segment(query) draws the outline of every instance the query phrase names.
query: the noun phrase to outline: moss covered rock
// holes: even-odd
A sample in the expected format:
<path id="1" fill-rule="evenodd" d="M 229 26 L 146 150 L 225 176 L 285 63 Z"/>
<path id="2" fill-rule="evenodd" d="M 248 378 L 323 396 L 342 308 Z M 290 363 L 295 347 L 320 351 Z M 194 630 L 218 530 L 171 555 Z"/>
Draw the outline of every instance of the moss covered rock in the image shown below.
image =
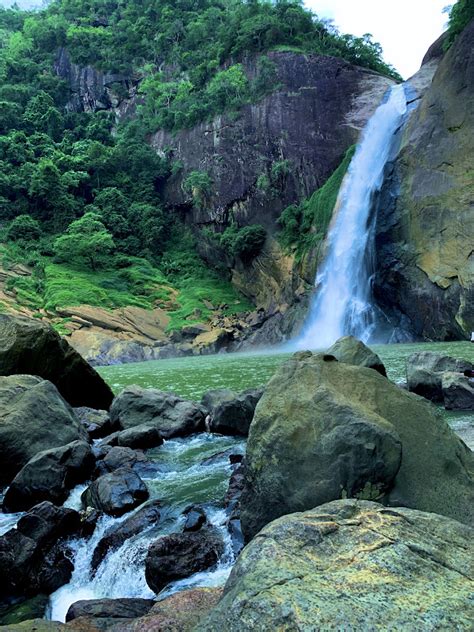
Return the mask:
<path id="1" fill-rule="evenodd" d="M 327 355 L 333 355 L 338 361 L 357 366 L 361 366 L 374 369 L 384 376 L 386 376 L 386 370 L 379 356 L 368 347 L 364 343 L 352 336 L 344 336 L 335 342 L 327 351 Z"/>
<path id="2" fill-rule="evenodd" d="M 243 550 L 225 586 L 223 598 L 209 616 L 195 629 L 207 632 L 284 631 L 319 630 L 466 630 L 471 628 L 474 615 L 472 584 L 474 577 L 474 530 L 456 521 L 437 515 L 404 508 L 385 508 L 379 504 L 365 501 L 345 500 L 328 503 L 306 512 L 289 515 L 272 522 Z"/>
<path id="3" fill-rule="evenodd" d="M 243 530 L 248 541 L 266 524 L 281 515 L 305 510 L 335 499 L 354 497 L 378 501 L 396 506 L 402 505 L 443 514 L 469 524 L 474 523 L 474 455 L 454 433 L 432 405 L 415 395 L 402 390 L 372 369 L 340 363 L 330 356 L 303 352 L 295 355 L 282 366 L 266 387 L 264 395 L 257 406 L 250 430 L 247 448 L 245 485 L 241 500 Z"/>

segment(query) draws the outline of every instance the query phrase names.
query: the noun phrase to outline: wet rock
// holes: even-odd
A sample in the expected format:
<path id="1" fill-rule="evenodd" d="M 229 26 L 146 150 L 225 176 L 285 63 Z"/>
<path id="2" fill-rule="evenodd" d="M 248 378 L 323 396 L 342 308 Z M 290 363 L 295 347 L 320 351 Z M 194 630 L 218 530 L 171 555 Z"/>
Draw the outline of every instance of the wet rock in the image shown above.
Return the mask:
<path id="1" fill-rule="evenodd" d="M 203 526 L 207 524 L 207 517 L 205 512 L 199 505 L 194 505 L 189 507 L 183 512 L 185 517 L 185 522 L 183 528 L 183 532 L 191 532 L 200 530 Z"/>
<path id="2" fill-rule="evenodd" d="M 65 446 L 40 452 L 25 465 L 16 476 L 7 490 L 3 503 L 4 511 L 11 512 L 25 511 L 42 501 L 47 500 L 59 505 L 65 501 L 71 489 L 89 478 L 95 465 L 95 459 L 88 443 L 84 441 L 75 441 Z"/>
<path id="3" fill-rule="evenodd" d="M 341 497 L 354 497 L 378 501 L 395 506 L 404 505 L 449 516 L 467 524 L 474 524 L 474 455 L 454 433 L 438 411 L 423 399 L 402 390 L 373 370 L 337 362 L 325 354 L 297 353 L 281 366 L 268 385 L 255 413 L 247 446 L 244 490 L 241 497 L 241 518 L 245 537 L 249 540 L 267 523 L 282 515 L 307 509 Z"/>
<path id="4" fill-rule="evenodd" d="M 10 482 L 26 463 L 39 452 L 65 445 L 74 441 L 86 438 L 86 433 L 68 405 L 53 384 L 38 377 L 23 375 L 15 375 L 7 377 L 0 377 L 0 458 L 2 465 L 0 472 L 0 484 Z"/>
<path id="5" fill-rule="evenodd" d="M 206 569 L 216 564 L 224 549 L 224 544 L 218 531 L 212 528 L 204 528 L 197 532 L 183 533 L 175 533 L 161 538 L 151 545 L 147 554 L 145 572 L 147 582 L 152 590 L 158 593 L 170 582 L 187 577 L 195 573 Z"/>
<path id="6" fill-rule="evenodd" d="M 86 406 L 97 409 L 108 409 L 112 403 L 113 395 L 109 387 L 94 369 L 63 339 L 48 325 L 33 319 L 20 318 L 2 314 L 0 318 L 0 375 L 26 374 L 38 376 L 53 383 L 68 403 L 75 407 Z"/>
<path id="7" fill-rule="evenodd" d="M 34 508 L 20 519 L 16 529 L 12 529 L 0 537 L 0 565 L 2 572 L 0 579 L 0 592 L 3 597 L 22 595 L 50 594 L 69 581 L 74 567 L 69 558 L 69 554 L 63 539 L 78 532 L 80 521 L 79 514 L 73 510 L 56 507 L 50 503 L 44 502 Z"/>
<path id="8" fill-rule="evenodd" d="M 407 360 L 407 366 L 406 364 L 408 389 L 426 398 L 436 402 L 443 402 L 442 378 L 444 373 L 449 372 L 459 373 L 463 374 L 465 370 L 473 369 L 474 365 L 466 360 L 441 355 L 434 352 L 426 351 L 422 351 L 411 355 Z"/>
<path id="9" fill-rule="evenodd" d="M 442 375 L 442 381 L 441 385 L 444 405 L 447 410 L 474 410 L 474 379 L 467 377 L 459 373 L 447 372 Z"/>
<path id="10" fill-rule="evenodd" d="M 115 632 L 191 632 L 218 602 L 222 594 L 222 588 L 198 588 L 179 592 L 156 603 L 147 615 L 139 619 L 121 624 Z"/>
<path id="11" fill-rule="evenodd" d="M 63 632 L 67 631 L 67 627 L 62 623 L 44 620 L 45 619 L 37 619 L 29 620 L 13 625 L 9 625 L 5 632 Z"/>
<path id="12" fill-rule="evenodd" d="M 237 392 L 229 389 L 214 389 L 208 391 L 202 396 L 201 403 L 206 410 L 210 412 L 214 411 L 217 406 L 223 402 L 231 400 L 235 398 L 238 394 Z"/>
<path id="13" fill-rule="evenodd" d="M 230 460 L 231 463 L 236 463 L 241 461 L 244 455 L 236 453 L 236 447 L 232 447 L 225 450 L 217 453 L 211 456 L 206 458 L 201 461 L 200 465 L 206 466 L 210 466 L 222 461 L 223 459 Z"/>
<path id="14" fill-rule="evenodd" d="M 162 503 L 158 500 L 152 500 L 145 505 L 118 525 L 110 528 L 99 542 L 95 548 L 91 564 L 91 567 L 94 573 L 102 561 L 110 551 L 114 551 L 121 547 L 124 542 L 138 534 L 157 526 L 160 520 L 162 512 Z"/>
<path id="15" fill-rule="evenodd" d="M 180 437 L 204 430 L 205 409 L 200 405 L 190 401 L 184 400 L 172 394 L 162 392 L 155 389 L 146 389 L 136 386 L 130 386 L 120 393 L 113 403 L 111 410 L 111 418 L 113 426 L 118 430 L 124 430 L 145 424 L 157 428 L 163 438 Z"/>
<path id="16" fill-rule="evenodd" d="M 116 517 L 121 516 L 141 504 L 148 499 L 149 494 L 146 486 L 138 475 L 134 471 L 127 467 L 122 467 L 111 473 L 102 475 L 96 480 L 83 492 L 82 497 L 83 502 L 86 507 L 90 506 L 100 510 L 109 515 Z"/>
<path id="17" fill-rule="evenodd" d="M 235 398 L 222 400 L 211 413 L 211 431 L 221 434 L 228 435 L 237 435 L 248 436 L 249 428 L 252 421 L 256 406 L 263 393 L 263 388 L 247 390 L 239 394 Z"/>
<path id="18" fill-rule="evenodd" d="M 126 447 L 103 445 L 97 448 L 96 453 L 99 458 L 94 475 L 96 477 L 116 470 L 122 467 L 128 467 L 132 469 L 140 476 L 150 477 L 160 470 L 159 464 L 149 460 L 141 450 L 136 450 Z"/>
<path id="19" fill-rule="evenodd" d="M 326 352 L 327 354 L 335 357 L 338 361 L 356 366 L 361 366 L 374 369 L 384 376 L 386 376 L 386 371 L 385 367 L 377 354 L 375 353 L 362 342 L 351 336 L 345 336 L 336 341 Z"/>
<path id="20" fill-rule="evenodd" d="M 243 463 L 235 467 L 230 478 L 227 492 L 224 501 L 224 505 L 228 514 L 227 527 L 231 537 L 233 549 L 236 555 L 240 552 L 244 545 L 244 539 L 242 531 L 241 518 L 241 507 L 240 502 L 245 480 L 245 464 Z"/>
<path id="21" fill-rule="evenodd" d="M 108 412 L 104 410 L 97 410 L 86 407 L 79 407 L 74 409 L 74 412 L 79 420 L 85 428 L 91 440 L 105 437 L 112 432 L 112 427 L 110 421 L 110 416 Z"/>
<path id="22" fill-rule="evenodd" d="M 118 599 L 105 599 L 83 600 L 73 603 L 70 607 L 66 615 L 66 622 L 71 621 L 80 617 L 86 617 L 116 619 L 134 619 L 146 615 L 156 603 L 155 600 L 134 598 L 122 598 Z"/>
<path id="23" fill-rule="evenodd" d="M 163 439 L 159 430 L 155 425 L 143 424 L 138 426 L 119 432 L 117 436 L 117 445 L 134 449 L 149 449 L 160 446 L 163 442 Z"/>
<path id="24" fill-rule="evenodd" d="M 223 597 L 207 619 L 195 629 L 209 631 L 243 632 L 253 630 L 373 630 L 377 629 L 430 631 L 434 629 L 461 630 L 470 628 L 473 614 L 472 591 L 474 548 L 473 529 L 446 517 L 405 508 L 386 508 L 377 503 L 341 499 L 304 512 L 285 516 L 266 526 L 242 552 L 226 584 Z"/>
<path id="25" fill-rule="evenodd" d="M 19 623 L 37 618 L 39 619 L 44 617 L 49 601 L 48 595 L 38 595 L 28 599 L 22 599 L 16 600 L 14 604 L 6 606 L 0 605 L 0 626 L 10 626 Z"/>

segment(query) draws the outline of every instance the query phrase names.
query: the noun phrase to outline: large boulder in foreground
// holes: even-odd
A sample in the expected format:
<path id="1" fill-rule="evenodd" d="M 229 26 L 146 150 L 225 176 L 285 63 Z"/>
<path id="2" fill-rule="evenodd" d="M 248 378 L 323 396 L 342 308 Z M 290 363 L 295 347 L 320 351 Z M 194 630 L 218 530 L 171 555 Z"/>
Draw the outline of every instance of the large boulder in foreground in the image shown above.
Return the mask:
<path id="1" fill-rule="evenodd" d="M 401 389 L 373 370 L 337 362 L 332 356 L 301 351 L 284 364 L 269 383 L 257 407 L 251 427 L 247 446 L 245 487 L 241 498 L 241 519 L 245 537 L 249 540 L 267 523 L 282 515 L 308 509 L 336 499 L 354 497 L 377 501 L 396 506 L 401 505 L 439 513 L 469 524 L 474 524 L 474 455 L 454 433 L 433 406 L 419 397 Z"/>
<path id="2" fill-rule="evenodd" d="M 466 371 L 474 370 L 474 365 L 469 361 L 448 356 L 429 351 L 423 351 L 412 354 L 407 360 L 406 369 L 408 390 L 436 402 L 443 402 L 443 393 L 442 382 L 443 374 L 447 372 L 463 374 Z"/>
<path id="3" fill-rule="evenodd" d="M 52 382 L 70 405 L 78 407 L 84 406 L 96 409 L 108 409 L 112 403 L 113 395 L 109 387 L 94 369 L 63 339 L 50 326 L 33 319 L 20 318 L 7 315 L 0 315 L 0 375 L 26 374 L 39 376 Z"/>
<path id="4" fill-rule="evenodd" d="M 225 586 L 223 598 L 209 616 L 195 629 L 207 632 L 242 632 L 253 630 L 424 630 L 471 630 L 474 614 L 472 588 L 474 577 L 474 530 L 446 517 L 405 508 L 385 508 L 377 503 L 342 499 L 305 512 L 285 516 L 271 523 L 243 550 Z"/>
<path id="5" fill-rule="evenodd" d="M 361 366 L 374 369 L 382 375 L 386 376 L 386 369 L 379 356 L 362 342 L 352 336 L 346 336 L 337 340 L 326 352 L 329 355 L 333 355 L 338 361 L 356 366 Z"/>
<path id="6" fill-rule="evenodd" d="M 146 581 L 152 590 L 158 593 L 170 582 L 188 577 L 193 574 L 215 565 L 224 551 L 224 544 L 220 534 L 216 529 L 208 527 L 195 532 L 175 533 L 160 538 L 150 546 L 146 559 L 145 573 Z"/>
<path id="7" fill-rule="evenodd" d="M 145 389 L 138 386 L 129 386 L 121 392 L 114 401 L 110 411 L 111 421 L 115 430 L 125 430 L 143 425 L 156 427 L 163 438 L 168 439 L 174 437 L 180 437 L 204 430 L 205 410 L 201 405 L 155 389 Z"/>
<path id="8" fill-rule="evenodd" d="M 53 384 L 38 377 L 23 375 L 14 375 L 7 377 L 0 377 L 0 460 L 2 465 L 0 469 L 0 485 L 9 482 L 29 460 L 39 452 L 64 445 L 88 436 L 70 407 L 61 396 Z"/>
<path id="9" fill-rule="evenodd" d="M 55 504 L 60 505 L 65 501 L 71 489 L 89 478 L 95 466 L 95 459 L 90 446 L 86 441 L 77 440 L 65 446 L 40 452 L 31 459 L 18 473 L 7 490 L 3 504 L 4 511 L 13 512 L 24 511 L 43 501 L 50 501 Z"/>

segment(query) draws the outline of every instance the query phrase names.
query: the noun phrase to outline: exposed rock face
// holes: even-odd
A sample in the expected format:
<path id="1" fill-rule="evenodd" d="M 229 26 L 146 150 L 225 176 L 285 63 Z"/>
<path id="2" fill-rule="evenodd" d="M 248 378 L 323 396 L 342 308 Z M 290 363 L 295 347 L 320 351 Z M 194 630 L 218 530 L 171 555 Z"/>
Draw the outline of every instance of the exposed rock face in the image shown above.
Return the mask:
<path id="1" fill-rule="evenodd" d="M 346 500 L 328 503 L 304 513 L 285 516 L 267 526 L 242 552 L 225 587 L 223 598 L 209 616 L 196 629 L 208 632 L 241 632 L 253 630 L 416 630 L 426 632 L 436 629 L 469 629 L 474 615 L 474 607 L 471 600 L 474 569 L 473 529 L 445 517 L 404 508 L 387 509 L 373 502 Z"/>
<path id="2" fill-rule="evenodd" d="M 118 517 L 138 506 L 148 499 L 149 493 L 144 483 L 134 471 L 127 467 L 122 467 L 109 474 L 104 474 L 95 481 L 84 491 L 82 496 L 83 502 L 86 507 L 93 507 L 102 511 L 112 516 Z"/>
<path id="3" fill-rule="evenodd" d="M 69 406 L 52 383 L 30 375 L 14 375 L 7 377 L 0 377 L 0 457 L 2 464 L 0 471 L 0 483 L 8 483 L 27 462 L 39 452 L 64 445 L 77 440 L 86 438 L 85 431 Z"/>
<path id="4" fill-rule="evenodd" d="M 386 376 L 386 371 L 385 367 L 377 354 L 370 349 L 363 343 L 352 336 L 346 336 L 336 341 L 327 351 L 326 353 L 335 357 L 338 361 L 356 366 L 361 366 L 374 369 L 384 376 Z"/>
<path id="5" fill-rule="evenodd" d="M 447 372 L 464 373 L 464 371 L 473 369 L 473 364 L 465 360 L 442 355 L 434 352 L 426 351 L 422 351 L 411 355 L 407 360 L 407 384 L 409 390 L 435 402 L 443 402 L 444 397 L 443 393 L 442 382 L 443 374 Z"/>
<path id="6" fill-rule="evenodd" d="M 49 326 L 33 319 L 17 318 L 6 315 L 0 315 L 0 375 L 26 374 L 39 376 L 55 384 L 62 396 L 73 406 L 86 406 L 97 409 L 108 409 L 113 399 L 112 391 L 93 368 L 63 339 Z"/>
<path id="7" fill-rule="evenodd" d="M 224 550 L 224 544 L 218 531 L 212 528 L 203 528 L 196 532 L 174 533 L 161 538 L 151 545 L 147 555 L 145 572 L 147 583 L 154 592 L 159 593 L 169 582 L 184 578 L 210 567 L 217 563 Z"/>
<path id="8" fill-rule="evenodd" d="M 65 446 L 41 452 L 34 456 L 18 473 L 7 490 L 3 504 L 4 511 L 14 512 L 27 510 L 40 502 L 47 500 L 59 505 L 65 501 L 72 488 L 88 479 L 95 466 L 95 459 L 88 443 L 84 441 L 75 441 Z"/>
<path id="9" fill-rule="evenodd" d="M 191 401 L 184 400 L 172 394 L 159 391 L 155 389 L 146 389 L 136 386 L 130 386 L 123 390 L 114 401 L 110 411 L 112 424 L 118 429 L 123 430 L 144 425 L 156 427 L 164 439 L 178 436 L 185 436 L 204 429 L 205 408 Z"/>
<path id="10" fill-rule="evenodd" d="M 390 316 L 393 322 L 414 335 L 434 340 L 467 338 L 474 329 L 474 180 L 472 176 L 472 150 L 474 135 L 474 22 L 471 22 L 442 60 L 430 87 L 413 113 L 403 133 L 399 157 L 389 170 L 379 203 L 376 252 L 377 256 L 375 287 L 377 301 Z"/>
<path id="11" fill-rule="evenodd" d="M 371 369 L 340 363 L 328 356 L 305 352 L 296 354 L 282 366 L 266 387 L 265 392 L 256 409 L 247 444 L 245 486 L 241 499 L 242 526 L 247 540 L 251 539 L 267 522 L 284 514 L 305 510 L 331 500 L 347 497 L 355 497 L 378 501 L 395 506 L 402 505 L 447 515 L 468 524 L 474 524 L 474 455 L 456 435 L 432 405 L 415 395 L 404 391 Z"/>
<path id="12" fill-rule="evenodd" d="M 275 231 L 277 220 L 283 208 L 308 196 L 321 186 L 340 163 L 347 149 L 357 140 L 359 132 L 378 105 L 388 87 L 393 84 L 391 80 L 333 57 L 274 51 L 268 55 L 275 65 L 279 88 L 257 104 L 245 106 L 237 119 L 225 115 L 174 134 L 159 130 L 151 139 L 152 145 L 159 153 L 171 148 L 172 158 L 183 162 L 183 168 L 166 186 L 165 197 L 169 204 L 182 207 L 189 206 L 188 220 L 195 226 L 211 225 L 222 231 L 232 218 L 240 225 L 255 223 L 263 224 L 272 235 Z M 268 239 L 263 255 L 249 266 L 232 260 L 227 253 L 218 251 L 200 235 L 200 252 L 213 263 L 225 261 L 233 269 L 235 285 L 270 313 L 284 304 L 291 304 L 296 293 L 304 291 L 304 282 L 291 257 L 286 256 L 273 238 Z M 204 209 L 192 207 L 192 200 L 182 186 L 185 176 L 194 170 L 208 172 L 214 183 Z M 267 191 L 257 187 L 258 177 L 270 174 L 272 163 L 288 159 L 289 170 L 279 188 Z M 251 78 L 255 76 L 257 59 L 253 58 L 245 64 L 246 71 Z M 314 263 L 308 279 L 311 284 L 314 278 Z"/>

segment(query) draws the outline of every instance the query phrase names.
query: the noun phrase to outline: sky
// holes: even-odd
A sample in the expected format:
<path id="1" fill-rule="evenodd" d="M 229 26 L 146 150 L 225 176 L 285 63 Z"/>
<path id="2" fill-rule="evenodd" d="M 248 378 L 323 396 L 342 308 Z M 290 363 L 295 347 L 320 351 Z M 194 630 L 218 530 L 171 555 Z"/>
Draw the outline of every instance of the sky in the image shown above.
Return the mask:
<path id="1" fill-rule="evenodd" d="M 381 44 L 386 62 L 392 64 L 405 80 L 413 75 L 419 68 L 424 55 L 429 47 L 445 29 L 448 16 L 442 9 L 449 4 L 455 4 L 453 0 L 305 0 L 305 5 L 321 17 L 331 18 L 341 32 L 353 34 L 359 36 L 369 32 L 373 35 L 373 39 Z"/>
<path id="2" fill-rule="evenodd" d="M 305 0 L 305 5 L 321 17 L 331 18 L 340 31 L 357 35 L 371 33 L 382 46 L 385 61 L 393 65 L 404 78 L 408 78 L 416 72 L 427 49 L 445 29 L 447 15 L 442 12 L 443 8 L 455 0 Z M 16 0 L 21 7 L 37 6 L 41 4 L 41 0 Z M 0 6 L 10 6 L 13 0 L 0 0 Z"/>

